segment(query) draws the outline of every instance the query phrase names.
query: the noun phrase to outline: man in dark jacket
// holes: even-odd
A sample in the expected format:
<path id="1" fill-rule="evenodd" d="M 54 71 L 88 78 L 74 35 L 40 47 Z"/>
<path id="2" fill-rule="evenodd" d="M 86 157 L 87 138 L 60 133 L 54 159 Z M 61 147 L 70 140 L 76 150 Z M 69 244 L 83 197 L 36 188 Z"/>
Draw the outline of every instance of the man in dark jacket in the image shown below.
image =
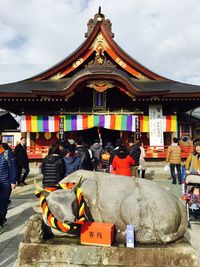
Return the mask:
<path id="1" fill-rule="evenodd" d="M 13 190 L 16 186 L 16 170 L 15 172 L 13 168 L 12 170 L 12 164 L 13 164 L 12 160 L 14 160 L 11 155 L 11 152 L 8 150 L 4 151 L 6 150 L 2 147 L 2 143 L 0 140 L 0 235 L 3 231 L 3 225 L 6 219 L 7 210 L 10 193 L 11 187 Z"/>
<path id="2" fill-rule="evenodd" d="M 133 168 L 133 174 L 136 178 L 137 174 L 137 169 L 139 165 L 139 161 L 141 152 L 140 147 L 138 142 L 134 141 L 134 137 L 133 139 L 132 137 L 128 139 L 129 151 L 130 156 L 135 160 L 135 166 Z"/>
<path id="3" fill-rule="evenodd" d="M 80 136 L 77 140 L 76 152 L 77 156 L 81 158 L 82 165 L 82 169 L 87 170 L 93 170 L 92 161 L 88 150 L 84 145 L 83 138 L 81 137 Z"/>
<path id="4" fill-rule="evenodd" d="M 28 157 L 26 149 L 26 140 L 23 136 L 20 140 L 20 142 L 15 148 L 14 152 L 16 160 L 17 166 L 17 185 L 20 186 L 27 185 L 27 183 L 25 181 L 25 180 L 29 173 L 30 172 L 29 165 Z M 22 177 L 22 171 L 24 168 L 24 173 Z"/>

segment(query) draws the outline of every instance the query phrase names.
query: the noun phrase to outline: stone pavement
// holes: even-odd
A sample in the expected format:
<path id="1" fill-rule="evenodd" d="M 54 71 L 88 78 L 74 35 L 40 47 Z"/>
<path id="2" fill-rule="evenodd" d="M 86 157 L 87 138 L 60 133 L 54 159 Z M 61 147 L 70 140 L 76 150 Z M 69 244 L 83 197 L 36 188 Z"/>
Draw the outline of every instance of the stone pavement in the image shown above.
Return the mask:
<path id="1" fill-rule="evenodd" d="M 33 182 L 35 178 L 37 182 L 41 180 L 41 175 L 39 174 L 37 169 L 32 169 L 31 175 L 29 176 L 27 181 L 28 185 L 23 187 L 18 187 L 13 191 L 12 196 L 12 203 L 7 215 L 8 223 L 5 227 L 5 231 L 0 237 L 0 267 L 8 267 L 12 266 L 17 267 L 18 263 L 17 256 L 19 243 L 23 240 L 24 228 L 25 223 L 28 219 L 34 212 L 32 208 L 35 203 L 37 203 L 37 200 L 34 195 L 34 187 Z M 146 176 L 147 179 L 157 182 L 163 187 L 171 191 L 179 198 L 181 198 L 181 185 L 171 185 L 170 174 L 163 171 L 164 167 L 162 166 L 154 166 L 150 165 L 147 169 Z M 200 267 L 200 222 L 198 223 L 193 223 L 191 228 L 186 232 L 185 237 L 190 241 L 192 245 L 195 249 L 198 256 L 199 267 Z"/>

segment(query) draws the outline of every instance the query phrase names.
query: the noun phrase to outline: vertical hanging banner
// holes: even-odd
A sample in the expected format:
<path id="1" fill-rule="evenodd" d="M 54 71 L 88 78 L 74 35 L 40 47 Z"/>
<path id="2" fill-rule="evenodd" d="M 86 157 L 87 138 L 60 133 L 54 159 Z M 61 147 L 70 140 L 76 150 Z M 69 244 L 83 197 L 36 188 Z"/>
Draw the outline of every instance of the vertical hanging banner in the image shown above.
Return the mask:
<path id="1" fill-rule="evenodd" d="M 64 117 L 60 117 L 59 124 L 59 137 L 60 141 L 64 141 Z"/>
<path id="2" fill-rule="evenodd" d="M 103 107 L 104 103 L 103 94 L 98 92 L 96 94 L 96 103 L 95 103 L 97 107 Z"/>
<path id="3" fill-rule="evenodd" d="M 140 140 L 140 124 L 139 117 L 136 117 L 135 120 L 135 128 L 136 126 L 135 130 L 136 136 L 136 140 Z"/>
<path id="4" fill-rule="evenodd" d="M 162 105 L 150 105 L 149 108 L 149 130 L 150 146 L 164 146 L 163 130 L 162 123 Z"/>

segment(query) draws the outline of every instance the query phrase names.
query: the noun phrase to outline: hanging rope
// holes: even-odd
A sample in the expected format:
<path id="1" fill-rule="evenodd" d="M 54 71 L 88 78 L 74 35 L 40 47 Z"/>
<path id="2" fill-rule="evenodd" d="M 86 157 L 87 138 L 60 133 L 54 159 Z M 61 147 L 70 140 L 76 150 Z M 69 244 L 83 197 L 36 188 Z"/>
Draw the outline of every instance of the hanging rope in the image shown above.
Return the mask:
<path id="1" fill-rule="evenodd" d="M 82 188 L 78 187 L 75 192 L 77 200 L 78 210 L 78 215 L 75 221 L 76 222 L 72 222 L 66 221 L 68 222 L 62 222 L 56 218 L 55 217 L 50 210 L 45 196 L 43 195 L 44 191 L 49 193 L 54 191 L 60 189 L 68 190 L 73 188 L 75 185 L 75 183 L 65 183 L 63 184 L 58 184 L 56 187 L 46 188 L 40 191 L 35 191 L 35 194 L 39 199 L 43 214 L 43 215 L 48 223 L 49 226 L 62 232 L 67 233 L 73 232 L 73 233 L 79 230 L 81 225 L 83 225 L 85 221 L 85 206 L 82 193 Z"/>

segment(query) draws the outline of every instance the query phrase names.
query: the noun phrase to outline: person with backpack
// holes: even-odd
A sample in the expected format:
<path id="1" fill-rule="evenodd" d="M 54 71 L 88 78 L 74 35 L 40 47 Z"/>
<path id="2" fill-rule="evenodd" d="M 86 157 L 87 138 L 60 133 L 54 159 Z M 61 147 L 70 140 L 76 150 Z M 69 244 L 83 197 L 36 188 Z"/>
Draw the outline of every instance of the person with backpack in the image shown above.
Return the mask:
<path id="1" fill-rule="evenodd" d="M 14 160 L 11 155 L 11 151 L 9 150 L 5 150 L 2 145 L 2 141 L 0 141 L 0 234 L 4 233 L 3 232 L 3 226 L 6 220 L 6 216 L 8 207 L 9 196 L 10 198 L 11 187 L 13 190 L 16 186 L 16 169 L 12 169 L 13 163 L 12 161 Z"/>

